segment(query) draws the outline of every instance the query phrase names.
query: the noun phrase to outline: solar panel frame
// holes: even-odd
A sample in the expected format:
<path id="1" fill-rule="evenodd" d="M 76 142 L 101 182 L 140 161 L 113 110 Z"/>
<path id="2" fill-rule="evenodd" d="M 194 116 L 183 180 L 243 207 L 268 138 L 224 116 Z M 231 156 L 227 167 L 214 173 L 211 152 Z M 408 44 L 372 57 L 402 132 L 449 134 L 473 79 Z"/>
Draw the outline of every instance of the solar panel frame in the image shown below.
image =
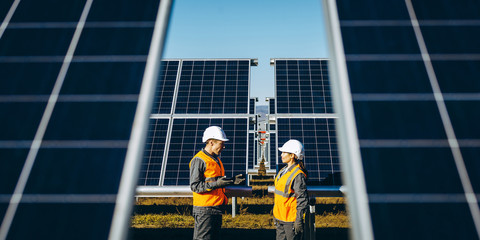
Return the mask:
<path id="1" fill-rule="evenodd" d="M 479 100 L 471 92 L 479 92 L 475 84 L 469 91 L 463 87 L 471 77 L 478 76 L 479 72 L 472 69 L 463 75 L 468 77 L 453 81 L 444 76 L 446 66 L 451 60 L 457 67 L 460 60 L 464 63 L 477 61 L 478 48 L 468 35 L 476 32 L 451 34 L 447 37 L 441 35 L 454 28 L 467 29 L 470 24 L 478 26 L 479 15 L 470 9 L 480 3 L 472 1 L 467 4 L 460 4 L 447 1 L 433 2 L 397 2 L 397 7 L 385 6 L 381 1 L 358 5 L 338 0 L 338 18 L 336 1 L 324 1 L 330 34 L 330 48 L 333 54 L 332 74 L 340 85 L 333 86 L 337 111 L 346 117 L 339 121 L 339 135 L 343 156 L 348 189 L 356 189 L 349 198 L 354 236 L 360 239 L 387 238 L 395 239 L 454 238 L 480 238 L 480 213 L 477 199 L 466 197 L 476 195 L 474 184 L 469 175 L 474 176 L 479 173 L 465 167 L 471 152 L 478 152 L 477 135 L 467 133 L 458 123 L 455 127 L 452 120 L 462 122 L 462 126 L 468 126 L 473 119 L 480 119 L 477 113 L 466 117 L 453 111 L 465 112 Z M 425 105 L 429 107 L 418 107 L 429 111 L 411 111 L 418 113 L 411 125 L 419 121 L 431 122 L 433 112 L 435 116 L 433 124 L 415 134 L 409 133 L 385 135 L 373 134 L 369 136 L 365 134 L 372 126 L 365 126 L 366 117 L 359 117 L 366 108 L 360 105 Z M 423 84 L 400 85 L 394 89 L 400 78 L 394 78 L 390 85 L 380 84 L 374 94 L 358 87 L 356 83 L 362 74 L 361 67 L 371 65 L 382 61 L 391 61 L 380 66 L 378 70 L 385 71 L 384 65 L 399 70 L 398 66 L 410 64 L 404 75 L 412 75 Z M 349 28 L 358 28 L 354 31 L 360 32 L 367 28 L 377 28 L 377 42 L 394 29 L 401 30 L 397 36 L 408 36 L 410 43 L 393 47 L 365 48 L 352 45 Z M 409 180 L 401 184 L 393 179 L 396 175 L 386 161 L 382 162 L 383 166 L 377 167 L 379 156 L 394 155 L 398 166 L 415 153 L 425 155 L 420 160 L 422 165 L 435 155 L 434 174 L 426 174 L 409 169 L 405 172 Z M 422 223 L 422 228 L 405 230 L 402 223 L 413 216 Z M 443 188 L 426 187 L 429 181 L 442 181 Z M 453 38 L 463 42 L 461 46 L 444 40 Z M 393 129 L 407 126 L 398 126 L 398 122 L 392 124 Z M 460 135 L 468 136 L 469 140 L 461 139 Z M 463 220 L 451 224 L 451 219 Z M 357 134 L 354 119 L 359 127 Z M 454 86 L 453 82 L 459 83 L 460 87 Z M 446 29 L 441 33 L 437 31 L 442 28 Z M 456 108 L 447 107 L 453 103 Z M 381 135 L 388 139 L 378 139 Z"/>
<path id="2" fill-rule="evenodd" d="M 226 134 L 229 140 L 226 144 L 226 148 L 222 152 L 220 156 L 227 176 L 232 176 L 246 172 L 248 163 L 248 117 L 230 117 L 216 118 L 211 116 L 207 117 L 198 117 L 192 116 L 188 118 L 178 117 L 173 117 L 171 136 L 168 146 L 168 150 L 163 163 L 165 167 L 162 180 L 160 178 L 160 186 L 170 186 L 189 185 L 189 163 L 196 153 L 203 148 L 202 138 L 203 132 L 208 126 L 216 125 L 222 127 Z"/>
<path id="3" fill-rule="evenodd" d="M 165 147 L 159 179 L 157 185 L 157 180 L 149 179 L 152 184 L 144 184 L 145 186 L 184 185 L 189 185 L 188 179 L 188 164 L 191 158 L 200 150 L 195 147 L 203 144 L 195 143 L 202 138 L 197 138 L 204 129 L 198 130 L 192 135 L 192 130 L 187 131 L 190 135 L 182 140 L 188 141 L 188 144 L 181 144 L 183 149 L 192 146 L 187 154 L 177 148 L 178 143 L 176 138 L 179 134 L 183 136 L 184 132 L 178 130 L 178 121 L 204 121 L 209 119 L 214 122 L 222 124 L 222 121 L 240 121 L 247 120 L 247 126 L 246 133 L 248 133 L 250 125 L 250 118 L 254 117 L 254 114 L 249 114 L 249 108 L 252 100 L 256 101 L 256 98 L 249 99 L 250 77 L 250 67 L 256 65 L 252 59 L 166 59 L 162 61 L 178 61 L 178 71 L 176 77 L 176 82 L 172 102 L 168 101 L 167 105 L 172 104 L 171 113 L 156 113 L 154 109 L 149 119 L 154 119 L 169 118 L 170 122 L 167 133 Z M 223 76 L 224 80 L 229 81 L 236 86 L 240 85 L 234 82 L 237 81 L 243 82 L 237 90 L 241 90 L 236 99 L 240 97 L 246 101 L 245 110 L 240 113 L 236 113 L 237 109 L 223 103 L 222 97 L 220 97 L 220 102 L 211 101 L 204 114 L 200 108 L 188 107 L 190 103 L 185 101 L 196 102 L 198 107 L 200 103 L 200 98 L 184 98 L 189 95 L 181 92 L 190 89 L 190 84 L 189 80 L 206 83 L 211 77 L 215 78 L 218 70 L 216 66 L 224 67 L 224 72 L 218 76 Z M 248 157 L 247 150 L 250 143 L 247 136 L 235 146 L 246 145 L 237 149 L 239 153 L 245 152 L 245 157 L 244 166 L 241 173 L 237 164 L 232 164 L 232 171 L 228 170 L 229 163 L 225 161 L 226 172 L 234 174 L 245 173 L 248 163 Z M 213 88 L 204 88 L 211 91 L 203 91 L 202 96 L 213 96 L 215 92 Z M 161 91 L 159 90 L 156 96 L 156 104 L 161 105 L 164 100 L 160 96 Z M 144 162 L 145 168 L 148 164 L 149 159 L 145 157 Z M 236 69 L 228 70 L 228 66 L 236 66 Z M 236 77 L 233 75 L 240 72 L 241 78 Z M 151 149 L 147 149 L 145 154 L 150 155 Z M 159 82 L 166 78 L 159 76 Z M 214 104 L 222 105 L 214 109 Z M 182 157 L 175 155 L 179 151 Z M 188 85 L 187 89 L 182 90 L 182 86 L 184 87 Z M 173 152 L 172 147 L 178 150 Z M 214 85 L 214 83 L 209 83 L 206 85 Z M 245 83 L 245 77 L 247 77 L 247 82 Z M 224 114 L 222 112 L 233 112 Z M 192 112 L 187 114 L 187 110 Z M 223 96 L 228 95 L 224 92 Z M 204 76 L 210 76 L 206 79 Z M 229 130 L 224 130 L 228 133 Z"/>
<path id="4" fill-rule="evenodd" d="M 271 59 L 271 65 L 275 65 L 275 98 L 269 99 L 271 105 L 275 105 L 275 110 L 276 114 L 272 114 L 275 119 L 275 124 L 269 124 L 270 130 L 274 130 L 275 144 L 271 148 L 271 166 L 275 168 L 283 167 L 278 149 L 281 145 L 291 138 L 299 140 L 304 144 L 306 151 L 308 146 L 314 141 L 317 145 L 320 138 L 310 136 L 306 136 L 317 130 L 313 129 L 303 129 L 303 121 L 313 121 L 322 121 L 332 121 L 329 125 L 335 126 L 333 121 L 337 116 L 333 111 L 331 104 L 329 76 L 327 67 L 328 59 L 318 58 L 313 59 L 291 58 L 286 58 L 282 59 Z M 315 147 L 309 148 L 309 154 L 315 151 L 315 157 L 309 156 L 310 160 L 315 160 L 314 164 L 307 159 L 305 163 L 307 170 L 311 172 L 309 179 L 309 185 L 341 185 L 340 172 L 338 161 L 338 154 L 336 150 L 336 142 L 335 131 L 325 137 L 331 142 L 327 145 L 335 152 L 329 156 L 332 163 L 329 170 L 324 165 L 320 159 L 325 156 L 316 150 L 321 149 L 321 144 Z M 320 101 L 311 101 L 312 104 L 305 107 L 301 104 L 294 105 L 290 106 L 290 98 L 285 94 L 291 92 L 288 88 L 298 89 L 297 95 L 299 100 L 300 92 L 304 89 L 308 90 L 310 99 L 316 97 L 324 100 Z M 283 121 L 291 121 L 301 121 L 299 125 L 293 128 L 285 128 L 288 124 L 284 124 Z M 291 65 L 294 71 L 289 71 L 286 66 Z M 308 125 L 316 128 L 317 123 Z M 331 171 L 327 178 L 325 171 Z M 285 68 L 277 68 L 278 63 Z M 278 82 L 283 82 L 283 85 L 279 86 Z M 282 107 L 282 102 L 287 105 Z M 279 76 L 284 79 L 278 79 Z M 294 80 L 290 82 L 289 78 Z"/>
<path id="5" fill-rule="evenodd" d="M 92 0 L 57 3 L 53 8 L 50 1 L 43 1 L 39 6 L 27 6 L 38 2 L 25 0 L 10 2 L 11 6 L 0 28 L 0 62 L 23 69 L 33 66 L 39 67 L 51 64 L 56 65 L 38 75 L 38 81 L 48 80 L 37 90 L 35 86 L 16 89 L 17 85 L 9 85 L 0 98 L 5 111 L 10 112 L 20 105 L 31 106 L 23 109 L 30 118 L 21 123 L 30 127 L 16 138 L 11 138 L 5 135 L 5 141 L 0 142 L 2 156 L 11 159 L 26 159 L 25 163 L 16 160 L 17 164 L 8 164 L 10 170 L 17 170 L 12 174 L 7 174 L 9 186 L 2 188 L 0 212 L 3 220 L 0 230 L 0 238 L 35 238 L 61 239 L 74 235 L 79 238 L 104 238 L 121 239 L 126 237 L 134 187 L 136 170 L 135 166 L 138 161 L 132 156 L 140 152 L 135 149 L 141 148 L 142 124 L 138 123 L 132 128 L 135 114 L 136 122 L 146 120 L 146 115 L 142 116 L 141 109 L 145 105 L 148 109 L 148 92 L 140 91 L 139 85 L 129 93 L 110 94 L 105 92 L 88 92 L 88 88 L 65 91 L 61 86 L 66 82 L 75 81 L 70 74 L 69 67 L 81 61 L 115 62 L 116 57 L 102 56 L 78 56 L 86 52 L 78 51 L 84 39 L 82 34 L 93 28 L 99 27 L 88 24 L 93 3 Z M 157 25 L 149 24 L 148 31 L 156 30 L 154 49 L 161 49 L 150 56 L 147 65 L 154 66 L 162 47 L 155 48 L 155 45 L 163 45 L 164 32 L 168 18 L 171 1 L 162 1 L 161 5 L 157 3 L 148 7 L 149 11 L 153 13 L 153 23 L 158 10 Z M 125 110 L 124 105 L 128 108 L 118 120 L 118 124 L 114 126 L 105 125 L 107 111 L 95 116 L 93 110 L 103 109 L 112 111 L 118 108 Z M 69 128 L 58 124 L 62 119 L 73 120 L 74 124 L 79 124 L 84 131 L 75 130 L 75 126 Z M 131 57 L 146 63 L 148 51 L 143 45 L 151 46 L 149 40 L 139 48 L 144 52 L 129 52 L 146 55 L 142 57 Z M 112 135 L 93 131 L 100 127 L 89 121 L 94 116 Z M 72 115 L 81 112 L 72 110 L 71 105 L 82 112 L 84 121 L 72 119 Z M 47 231 L 42 222 L 56 225 L 57 231 Z M 90 173 L 88 181 L 82 181 L 83 173 Z M 69 172 L 69 167 L 77 167 L 78 173 Z M 11 80 L 17 79 L 21 74 L 10 74 Z M 94 164 L 98 167 L 93 169 L 86 167 L 87 163 Z M 92 215 L 97 215 L 97 221 L 88 220 Z M 146 74 L 155 74 L 151 67 Z M 42 75 L 54 74 L 42 80 Z M 137 100 L 141 106 L 135 111 Z M 24 224 L 33 221 L 38 224 L 32 225 Z M 14 42 L 16 37 L 25 37 Z M 74 158 L 67 157 L 76 152 Z M 72 10 L 76 11 L 80 7 L 76 14 L 72 14 Z M 59 15 L 49 11 L 59 11 Z M 136 141 L 137 133 L 141 141 Z M 129 140 L 135 144 L 128 146 Z M 19 124 L 10 121 L 15 127 Z M 25 231 L 27 225 L 32 229 Z M 124 6 L 117 2 L 115 6 Z M 94 180 L 106 183 L 100 184 Z M 18 180 L 14 184 L 12 179 Z"/>
<path id="6" fill-rule="evenodd" d="M 336 141 L 335 121 L 336 117 L 322 118 L 315 118 L 313 117 L 307 118 L 303 116 L 296 116 L 294 117 L 277 117 L 277 134 L 275 135 L 277 144 L 275 148 L 277 152 L 276 162 L 279 167 L 283 167 L 278 149 L 281 145 L 290 139 L 294 139 L 298 140 L 304 144 L 305 152 L 304 164 L 308 172 L 308 185 L 332 185 L 337 186 L 341 185 L 341 180 L 339 175 L 340 171 L 340 167 Z"/>

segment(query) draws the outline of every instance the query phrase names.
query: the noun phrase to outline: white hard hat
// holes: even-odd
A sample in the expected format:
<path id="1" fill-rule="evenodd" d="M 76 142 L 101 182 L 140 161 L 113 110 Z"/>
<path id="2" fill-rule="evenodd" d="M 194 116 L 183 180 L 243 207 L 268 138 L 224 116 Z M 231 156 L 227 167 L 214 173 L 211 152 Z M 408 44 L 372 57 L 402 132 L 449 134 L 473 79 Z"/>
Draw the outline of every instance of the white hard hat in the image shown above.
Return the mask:
<path id="1" fill-rule="evenodd" d="M 304 149 L 303 145 L 300 141 L 292 139 L 288 141 L 283 145 L 283 146 L 279 148 L 279 151 L 283 152 L 292 153 L 296 155 L 298 159 L 298 160 L 302 160 L 304 157 Z"/>
<path id="2" fill-rule="evenodd" d="M 227 139 L 225 133 L 220 127 L 216 126 L 210 126 L 204 131 L 202 140 L 204 143 L 208 141 L 206 140 L 213 139 L 214 139 L 226 142 L 227 141 L 229 141 L 229 139 Z"/>

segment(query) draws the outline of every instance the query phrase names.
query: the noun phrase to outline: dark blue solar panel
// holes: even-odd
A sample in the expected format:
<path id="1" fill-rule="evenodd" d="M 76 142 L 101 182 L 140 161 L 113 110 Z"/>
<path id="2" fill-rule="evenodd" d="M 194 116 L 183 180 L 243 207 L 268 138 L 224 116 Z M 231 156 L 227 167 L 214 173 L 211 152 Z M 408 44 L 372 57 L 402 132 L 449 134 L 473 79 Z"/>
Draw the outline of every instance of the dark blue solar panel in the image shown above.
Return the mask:
<path id="1" fill-rule="evenodd" d="M 164 151 L 166 143 L 167 133 L 169 123 L 170 119 L 150 119 L 148 137 L 146 141 L 144 156 L 140 173 L 139 178 L 138 185 L 145 186 L 159 185 L 161 170 L 164 157 Z"/>
<path id="2" fill-rule="evenodd" d="M 270 169 L 273 169 L 280 170 L 275 168 L 277 168 L 277 151 L 278 151 L 276 147 L 277 147 L 276 142 L 276 134 L 271 132 L 270 131 L 269 137 L 269 141 L 270 141 L 269 145 L 270 149 Z M 270 126 L 272 126 L 271 124 Z"/>
<path id="3" fill-rule="evenodd" d="M 249 114 L 255 114 L 256 111 L 255 110 L 256 103 L 255 105 L 256 100 L 255 98 L 251 98 L 249 102 Z"/>
<path id="4" fill-rule="evenodd" d="M 232 176 L 246 172 L 247 158 L 247 141 L 248 133 L 247 129 L 248 123 L 248 118 L 229 119 L 222 119 L 218 118 L 212 119 L 192 119 L 174 119 L 173 122 L 171 138 L 168 153 L 167 162 L 164 180 L 164 185 L 189 185 L 189 163 L 193 156 L 205 146 L 202 141 L 203 131 L 208 127 L 214 125 L 219 126 L 224 130 L 229 141 L 225 143 L 225 147 L 220 156 L 224 166 L 226 176 Z"/>
<path id="5" fill-rule="evenodd" d="M 281 146 L 290 139 L 294 139 L 298 140 L 304 144 L 305 152 L 304 164 L 308 171 L 308 180 L 310 184 L 319 185 L 341 185 L 340 173 L 340 168 L 337 147 L 336 135 L 334 119 L 318 118 L 277 118 L 277 122 L 278 146 Z M 280 152 L 277 160 L 280 168 L 284 166 L 281 162 Z"/>
<path id="6" fill-rule="evenodd" d="M 4 0 L 6 1 L 1 1 L 0 4 L 0 19 L 4 19 L 10 9 L 10 6 L 11 8 L 13 2 L 15 1 L 13 0 Z"/>
<path id="7" fill-rule="evenodd" d="M 345 0 L 337 2 L 344 48 L 360 146 L 373 229 L 374 239 L 412 239 L 441 238 L 480 239 L 480 223 L 472 218 L 478 217 L 479 169 L 478 161 L 472 160 L 479 154 L 480 130 L 478 126 L 480 115 L 477 110 L 480 106 L 480 72 L 478 56 L 480 49 L 477 40 L 480 36 L 479 25 L 480 15 L 480 1 L 406 1 L 388 2 L 371 0 L 362 2 Z M 462 182 L 459 172 L 466 172 Z M 473 201 L 468 202 L 466 195 L 473 197 Z M 417 229 L 408 227 L 422 223 Z M 411 24 L 418 20 L 419 28 Z M 442 116 L 443 104 L 446 108 Z"/>
<path id="8" fill-rule="evenodd" d="M 270 98 L 269 101 L 269 114 L 274 114 L 276 113 L 275 108 L 275 100 L 274 98 Z"/>
<path id="9" fill-rule="evenodd" d="M 256 161 L 256 153 L 255 148 L 256 143 L 254 139 L 255 135 L 255 133 L 249 133 L 248 136 L 249 145 L 248 156 L 248 164 L 247 168 L 249 169 L 253 169 Z"/>
<path id="10" fill-rule="evenodd" d="M 307 114 L 333 113 L 328 73 L 327 60 L 295 60 L 275 60 L 276 93 L 277 109 L 276 113 Z"/>
<path id="11" fill-rule="evenodd" d="M 189 61 L 185 60 L 182 63 L 181 75 L 175 111 L 178 114 L 209 114 L 213 113 L 222 114 L 227 113 L 248 114 L 249 95 L 248 93 L 250 64 L 250 60 L 193 60 Z"/>
<path id="12" fill-rule="evenodd" d="M 0 129 L 2 133 L 0 139 L 0 216 L 0 239 L 71 239 L 108 238 L 111 227 L 133 122 L 158 8 L 160 1 L 156 0 L 141 4 L 137 2 L 124 0 L 116 1 L 102 0 L 89 1 L 84 0 L 62 1 L 48 0 L 44 1 L 20 0 L 9 23 L 5 21 L 7 12 L 11 9 L 13 1 L 8 0 L 0 2 L 0 18 L 5 31 L 0 33 L 0 106 Z M 79 23 L 82 13 L 86 20 L 85 25 Z M 10 196 L 14 193 L 21 197 L 18 201 Z M 31 144 L 36 136 L 39 145 Z M 55 226 L 55 231 L 47 231 L 51 226 Z M 66 56 L 68 49 L 74 56 Z M 13 210 L 6 215 L 7 208 Z M 73 38 L 76 30 L 78 38 Z"/>
<path id="13" fill-rule="evenodd" d="M 85 4 L 85 0 L 61 1 L 49 0 L 38 2 L 40 1 L 28 0 L 22 0 L 19 4 L 15 13 L 12 17 L 11 21 L 12 23 L 19 22 L 77 22 L 80 17 Z M 8 9 L 11 7 L 8 4 L 7 8 Z"/>
<path id="14" fill-rule="evenodd" d="M 170 114 L 172 110 L 172 106 L 175 89 L 175 87 L 179 65 L 179 61 L 177 60 L 175 61 L 162 61 L 160 67 L 160 71 L 158 79 L 156 94 L 152 113 L 161 114 Z"/>

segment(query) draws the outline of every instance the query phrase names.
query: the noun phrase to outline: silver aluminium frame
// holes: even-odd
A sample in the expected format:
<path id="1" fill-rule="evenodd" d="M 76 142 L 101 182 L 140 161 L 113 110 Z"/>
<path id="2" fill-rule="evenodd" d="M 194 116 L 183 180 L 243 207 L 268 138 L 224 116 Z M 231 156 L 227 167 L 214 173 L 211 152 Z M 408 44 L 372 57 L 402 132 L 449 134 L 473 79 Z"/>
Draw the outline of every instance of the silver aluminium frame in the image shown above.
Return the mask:
<path id="1" fill-rule="evenodd" d="M 359 143 L 357 132 L 347 69 L 345 56 L 340 28 L 340 23 L 335 0 L 322 0 L 324 16 L 326 27 L 331 61 L 329 66 L 334 109 L 338 116 L 336 123 L 340 162 L 343 173 L 343 179 L 346 189 L 346 196 L 352 228 L 351 234 L 353 239 L 369 240 L 374 239 L 368 200 Z"/>

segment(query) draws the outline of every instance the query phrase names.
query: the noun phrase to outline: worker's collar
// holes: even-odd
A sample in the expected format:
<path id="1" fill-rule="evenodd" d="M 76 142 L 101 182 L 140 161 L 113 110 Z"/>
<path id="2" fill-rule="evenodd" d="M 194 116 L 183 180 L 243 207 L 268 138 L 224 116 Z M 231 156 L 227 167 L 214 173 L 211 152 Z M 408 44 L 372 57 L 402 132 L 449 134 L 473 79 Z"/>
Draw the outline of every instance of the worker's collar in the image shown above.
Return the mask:
<path id="1" fill-rule="evenodd" d="M 214 159 L 217 159 L 218 157 L 219 156 L 213 153 L 213 154 L 208 153 L 205 149 L 202 148 L 202 152 L 203 152 L 208 156 L 209 156 Z"/>

